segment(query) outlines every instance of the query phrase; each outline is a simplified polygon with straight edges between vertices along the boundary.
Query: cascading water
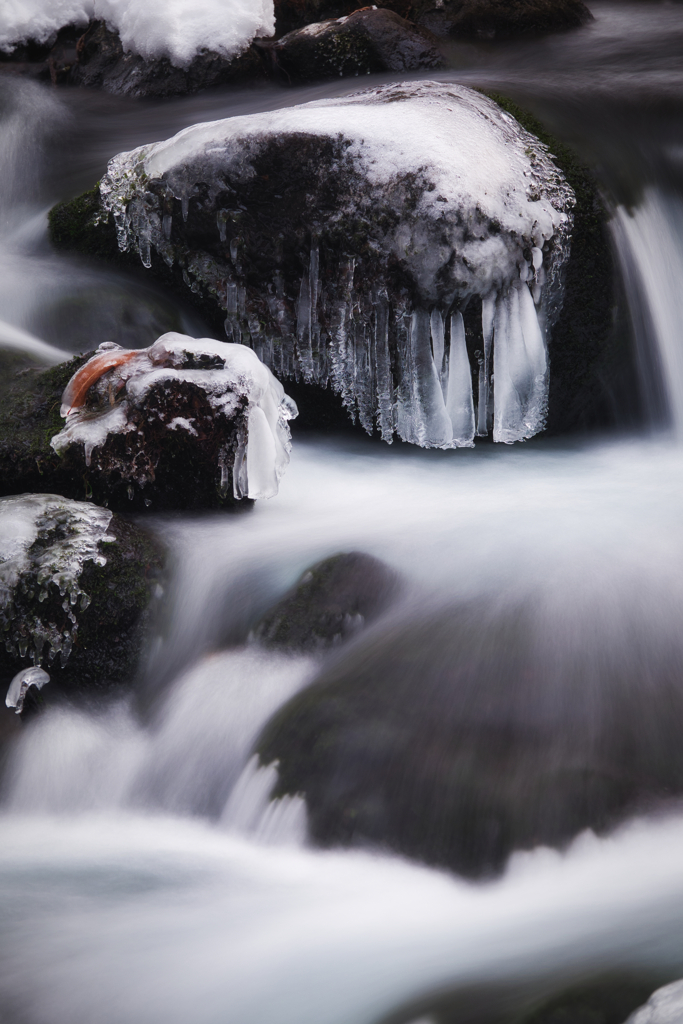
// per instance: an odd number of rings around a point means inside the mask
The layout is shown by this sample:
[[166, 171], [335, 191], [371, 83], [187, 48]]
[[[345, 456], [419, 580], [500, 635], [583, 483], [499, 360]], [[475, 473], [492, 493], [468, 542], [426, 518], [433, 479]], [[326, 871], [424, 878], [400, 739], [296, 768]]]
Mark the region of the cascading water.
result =
[[[660, 802], [658, 818], [642, 816], [600, 837], [584, 833], [564, 852], [537, 849], [515, 852], [502, 880], [475, 885], [376, 849], [320, 851], [308, 846], [305, 802], [294, 795], [269, 804], [277, 767], [258, 768], [252, 749], [271, 715], [316, 676], [328, 655], [292, 656], [265, 650], [252, 637], [253, 626], [309, 565], [338, 551], [363, 550], [386, 562], [402, 579], [401, 598], [383, 622], [400, 626], [459, 606], [518, 614], [535, 626], [542, 675], [513, 695], [506, 690], [510, 654], [491, 632], [488, 653], [505, 699], [478, 712], [493, 723], [522, 721], [543, 735], [556, 735], [580, 758], [596, 752], [607, 724], [635, 723], [622, 745], [664, 761], [674, 748], [683, 657], [680, 624], [683, 613], [683, 452], [669, 435], [563, 441], [540, 438], [523, 446], [424, 452], [351, 441], [297, 438], [279, 496], [244, 516], [153, 519], [173, 556], [163, 607], [134, 698], [89, 707], [55, 706], [28, 724], [4, 771], [0, 866], [0, 1019], [11, 1024], [161, 1023], [346, 1024], [444, 1020], [436, 1007], [444, 998], [470, 1000], [456, 1021], [506, 1020], [559, 988], [606, 973], [644, 974], [663, 981], [683, 976], [683, 819], [676, 804]], [[604, 189], [616, 210], [612, 228], [630, 302], [661, 372], [667, 408], [676, 428], [683, 420], [678, 281], [683, 278], [681, 193], [674, 177], [640, 176], [635, 201], [625, 204], [616, 168], [650, 137], [619, 132], [611, 91], [631, 89], [634, 109], [654, 91], [683, 109], [683, 77], [677, 64], [683, 21], [677, 8], [596, 7], [597, 22], [573, 36], [508, 46], [457, 78], [536, 97], [555, 125], [575, 142], [579, 119], [585, 151], [598, 154]], [[281, 92], [260, 97], [204, 97], [157, 108], [117, 106], [108, 142], [78, 158], [100, 174], [112, 154], [146, 141], [157, 117], [163, 138], [188, 123], [282, 104]], [[81, 133], [100, 116], [79, 94], [60, 100], [45, 89], [20, 85], [13, 95], [37, 133], [20, 144], [29, 163], [42, 136], [39, 125], [76, 109]], [[14, 275], [15, 304], [1, 307], [16, 330], [38, 331], [45, 292]], [[450, 417], [468, 437], [475, 423], [472, 397], [453, 393]], [[15, 219], [2, 236], [6, 254], [36, 211], [12, 199]], [[60, 275], [63, 260], [30, 246], [25, 259]], [[79, 338], [43, 333], [66, 351], [88, 346]], [[661, 145], [669, 155], [682, 140], [668, 127]], [[434, 355], [443, 326], [428, 317]], [[295, 95], [294, 103], [324, 95], [323, 87]], [[117, 288], [121, 282], [98, 270], [98, 281]], [[661, 12], [664, 29], [653, 30], [651, 11]]]

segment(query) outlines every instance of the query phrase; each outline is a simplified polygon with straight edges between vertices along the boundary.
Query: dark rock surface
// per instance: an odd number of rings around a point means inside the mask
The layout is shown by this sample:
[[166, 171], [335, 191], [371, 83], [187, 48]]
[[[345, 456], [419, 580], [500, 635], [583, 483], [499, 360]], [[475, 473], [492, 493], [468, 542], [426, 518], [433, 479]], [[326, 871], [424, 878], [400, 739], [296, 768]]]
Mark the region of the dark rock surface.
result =
[[[37, 532], [15, 579], [11, 559], [0, 562], [4, 598], [0, 616], [3, 643], [0, 647], [0, 683], [3, 695], [15, 673], [37, 662], [49, 672], [51, 680], [40, 692], [30, 690], [25, 709], [39, 707], [44, 701], [51, 702], [61, 693], [107, 691], [112, 685], [132, 681], [144, 641], [151, 599], [158, 588], [165, 558], [159, 545], [144, 530], [121, 516], [110, 515], [89, 503], [71, 502], [56, 496], [42, 498], [26, 495], [22, 504], [36, 505]], [[88, 533], [82, 517], [104, 523], [104, 528]], [[0, 499], [0, 514], [9, 499]]]
[[[592, 16], [582, 0], [440, 0], [378, 0], [377, 8], [390, 10], [438, 35], [466, 38], [476, 37], [488, 39], [554, 31], [577, 27], [591, 20]], [[280, 35], [302, 26], [327, 19], [347, 16], [358, 8], [358, 3], [351, 0], [276, 0], [276, 32]]]
[[267, 612], [254, 631], [255, 638], [267, 646], [298, 651], [316, 651], [342, 643], [356, 635], [383, 612], [395, 598], [400, 585], [396, 574], [380, 561], [362, 552], [350, 552], [336, 555], [312, 566], [305, 572], [292, 590]]
[[274, 71], [288, 81], [295, 82], [327, 78], [386, 72], [399, 72], [441, 67], [443, 60], [436, 37], [424, 29], [414, 25], [393, 12], [385, 10], [362, 9], [343, 19], [332, 19], [291, 32], [278, 41], [261, 40], [257, 44]]
[[[683, 754], [676, 726], [683, 711], [675, 649], [665, 642], [650, 668], [652, 691], [644, 701], [640, 697], [639, 650], [629, 645], [607, 657], [600, 644], [590, 643], [591, 627], [571, 626], [566, 646], [544, 621], [542, 613], [522, 607], [500, 612], [483, 605], [443, 610], [372, 627], [323, 668], [316, 682], [289, 702], [270, 722], [257, 746], [263, 763], [279, 762], [279, 793], [305, 794], [312, 838], [321, 845], [365, 845], [387, 847], [409, 857], [478, 878], [501, 870], [512, 851], [546, 845], [561, 847], [588, 827], [600, 833], [635, 813], [683, 792]], [[577, 651], [576, 633], [585, 641]]]
[[[59, 494], [79, 500], [91, 500], [117, 511], [136, 511], [234, 507], [231, 475], [222, 486], [218, 452], [226, 448], [233, 459], [242, 423], [240, 414], [229, 422], [216, 415], [201, 388], [188, 382], [173, 386], [164, 384], [149, 391], [139, 419], [139, 431], [111, 434], [104, 444], [94, 449], [88, 466], [82, 445], [73, 445], [59, 456], [49, 443], [65, 426], [60, 413], [62, 394], [73, 374], [88, 361], [90, 353], [48, 370], [24, 369], [4, 383], [2, 411], [0, 415], [0, 494], [6, 495], [26, 492]], [[196, 434], [180, 429], [168, 430], [168, 423], [177, 417], [195, 421]]]

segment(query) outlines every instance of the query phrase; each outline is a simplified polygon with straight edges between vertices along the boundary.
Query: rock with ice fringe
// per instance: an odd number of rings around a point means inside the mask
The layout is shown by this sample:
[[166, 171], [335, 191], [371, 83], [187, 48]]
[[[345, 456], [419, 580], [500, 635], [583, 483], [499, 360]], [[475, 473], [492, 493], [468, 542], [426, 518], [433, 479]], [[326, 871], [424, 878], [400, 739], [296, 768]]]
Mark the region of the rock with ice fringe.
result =
[[48, 494], [24, 494], [0, 499], [0, 680], [11, 687], [6, 700], [19, 711], [28, 687], [46, 683], [44, 667], [57, 688], [104, 687], [131, 674], [141, 649], [143, 620], [163, 562], [159, 549], [139, 528], [101, 507]]
[[129, 502], [142, 501], [146, 507], [199, 507], [247, 498], [266, 498], [277, 493], [279, 479], [289, 460], [290, 442], [288, 419], [296, 415], [296, 408], [272, 374], [247, 347], [205, 339], [198, 340], [170, 332], [144, 350], [125, 350], [107, 342], [73, 375], [64, 392], [60, 414], [67, 420], [63, 429], [50, 440], [55, 453], [76, 452], [87, 471], [106, 480], [112, 497], [124, 491]]
[[530, 437], [544, 427], [548, 388], [547, 337], [562, 304], [562, 269], [568, 255], [574, 195], [542, 144], [488, 98], [458, 85], [418, 82], [376, 88], [350, 96], [193, 126], [169, 140], [114, 157], [100, 185], [101, 219], [112, 215], [121, 249], [137, 251], [145, 267], [165, 265], [222, 320], [229, 339], [250, 346], [276, 374], [334, 388], [365, 429], [428, 447], [467, 446], [492, 427], [495, 440], [510, 442]]

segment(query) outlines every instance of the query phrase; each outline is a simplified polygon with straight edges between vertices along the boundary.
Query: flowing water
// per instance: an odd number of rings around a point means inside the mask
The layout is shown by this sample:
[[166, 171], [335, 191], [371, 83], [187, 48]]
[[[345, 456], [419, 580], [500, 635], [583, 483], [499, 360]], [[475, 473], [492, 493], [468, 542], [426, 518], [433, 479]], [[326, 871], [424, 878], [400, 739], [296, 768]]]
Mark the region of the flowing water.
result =
[[[291, 657], [264, 652], [249, 639], [253, 624], [310, 563], [340, 550], [363, 550], [386, 561], [404, 581], [395, 621], [409, 623], [449, 608], [523, 609], [542, 639], [544, 689], [527, 688], [509, 713], [580, 738], [593, 737], [629, 703], [643, 736], [675, 745], [683, 725], [670, 691], [683, 687], [683, 348], [683, 8], [674, 4], [595, 5], [596, 22], [573, 33], [525, 43], [454, 47], [455, 81], [499, 89], [528, 106], [594, 167], [612, 214], [613, 239], [642, 360], [642, 386], [651, 421], [639, 432], [440, 452], [350, 438], [298, 436], [280, 494], [245, 516], [157, 517], [152, 523], [173, 554], [163, 607], [134, 696], [92, 708], [56, 706], [27, 726], [4, 775], [0, 854], [0, 1021], [4, 1024], [233, 1024], [347, 1024], [434, 1019], [432, 1006], [444, 993], [464, 999], [457, 1021], [488, 1022], [493, 1010], [514, 1010], [566, 984], [614, 970], [683, 976], [683, 815], [672, 801], [599, 837], [587, 832], [561, 853], [542, 848], [515, 852], [502, 878], [476, 885], [378, 850], [315, 850], [307, 841], [306, 805], [297, 796], [269, 803], [276, 768], [258, 768], [252, 746], [269, 717], [318, 673], [323, 656]], [[124, 275], [52, 252], [46, 240], [46, 211], [54, 201], [92, 186], [113, 153], [167, 136], [192, 123], [347, 91], [357, 82], [290, 91], [223, 92], [153, 105], [0, 80], [0, 344], [45, 362], [106, 340], [142, 347], [171, 325], [197, 336], [206, 330], [193, 314], [135, 274]], [[492, 658], [506, 661], [491, 639]]]

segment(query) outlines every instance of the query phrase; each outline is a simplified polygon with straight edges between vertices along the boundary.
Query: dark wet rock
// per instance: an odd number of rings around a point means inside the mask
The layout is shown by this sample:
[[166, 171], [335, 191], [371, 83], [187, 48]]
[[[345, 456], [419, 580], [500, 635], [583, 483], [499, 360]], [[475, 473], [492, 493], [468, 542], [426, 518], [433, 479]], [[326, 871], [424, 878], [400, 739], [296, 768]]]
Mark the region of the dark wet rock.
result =
[[[390, 10], [440, 36], [489, 39], [562, 30], [579, 26], [591, 20], [592, 15], [582, 0], [379, 0], [376, 7]], [[351, 0], [276, 0], [276, 28], [278, 35], [324, 19], [344, 17], [356, 10], [359, 5]]]
[[254, 637], [267, 646], [298, 651], [317, 651], [340, 644], [355, 636], [367, 625], [375, 620], [396, 599], [399, 583], [397, 575], [380, 561], [362, 552], [350, 552], [336, 555], [312, 566], [305, 572], [295, 586], [280, 602], [267, 612], [254, 631]]
[[276, 73], [291, 82], [386, 72], [399, 72], [440, 67], [444, 60], [438, 48], [438, 40], [427, 31], [412, 24], [389, 10], [362, 9], [345, 18], [324, 21], [294, 31], [277, 41], [261, 40], [257, 45]]
[[683, 754], [677, 729], [683, 710], [676, 644], [668, 640], [650, 663], [647, 695], [643, 694], [637, 643], [616, 650], [591, 639], [591, 627], [571, 626], [565, 639], [536, 611], [520, 608], [502, 613], [479, 605], [376, 625], [335, 657], [309, 688], [295, 697], [270, 721], [257, 747], [264, 763], [279, 762], [279, 794], [300, 793], [306, 797], [311, 837], [320, 845], [368, 845], [388, 848], [415, 859], [478, 878], [501, 870], [512, 851], [543, 845], [561, 847], [587, 828], [603, 833], [630, 816], [683, 792]]
[[0, 543], [0, 680], [5, 692], [16, 673], [36, 663], [46, 669], [51, 679], [41, 690], [30, 689], [25, 709], [35, 709], [61, 692], [105, 691], [112, 685], [132, 680], [144, 641], [151, 599], [158, 589], [163, 566], [163, 554], [157, 542], [134, 523], [88, 502], [74, 502], [57, 495], [26, 494], [0, 499], [1, 538]]
[[118, 34], [107, 27], [103, 21], [93, 21], [79, 39], [77, 46], [77, 60], [69, 72], [69, 81], [73, 84], [101, 88], [110, 93], [134, 97], [162, 97], [194, 93], [204, 89], [229, 84], [249, 84], [267, 81], [267, 75], [257, 52], [251, 46], [235, 58], [228, 58], [218, 53], [206, 51], [198, 53], [187, 68], [176, 67], [168, 58], [150, 60], [130, 52], [125, 52]]
[[[557, 978], [538, 977], [509, 983], [490, 981], [486, 984], [465, 986], [452, 993], [423, 998], [382, 1019], [378, 1024], [409, 1024], [424, 1019], [437, 1024], [519, 1024], [624, 1024], [627, 1016], [646, 999], [651, 992], [667, 979], [660, 971], [646, 971], [641, 969], [598, 973], [583, 970], [571, 983], [566, 976], [558, 983]], [[651, 1024], [648, 1020], [637, 1024]]]
[[[548, 372], [537, 315], [550, 327], [559, 317], [573, 201], [571, 190], [539, 142], [481, 95], [460, 87], [423, 82], [379, 88], [350, 97], [216, 124], [186, 136], [174, 163], [174, 144], [165, 144], [163, 156], [150, 146], [114, 159], [99, 189], [53, 211], [53, 240], [104, 255], [116, 252], [114, 214], [121, 249], [136, 253], [155, 275], [184, 287], [215, 329], [251, 347], [278, 376], [336, 390], [366, 430], [428, 446], [471, 445], [475, 428], [472, 392], [478, 394], [478, 434], [490, 428], [491, 384], [489, 313], [499, 318], [493, 357], [505, 350], [508, 326], [523, 317], [530, 333], [515, 371], [524, 385], [505, 392], [506, 371], [499, 373], [492, 419], [495, 440], [509, 441], [533, 435], [545, 421]], [[480, 168], [492, 166], [507, 179], [481, 186]], [[463, 160], [464, 136], [481, 159]], [[440, 136], [440, 147], [427, 147], [431, 125]], [[443, 406], [449, 390], [450, 412]]]
[[[0, 493], [59, 493], [74, 499], [91, 499], [114, 510], [135, 511], [233, 507], [238, 497], [249, 508], [249, 496], [262, 496], [254, 483], [245, 482], [249, 460], [250, 416], [271, 386], [279, 393], [283, 390], [250, 351], [240, 350], [243, 383], [214, 379], [226, 371], [220, 354], [196, 353], [198, 342], [170, 333], [149, 349], [128, 353], [114, 345], [98, 350], [102, 369], [95, 373], [77, 412], [70, 414], [65, 425], [61, 410], [65, 389], [93, 355], [77, 357], [48, 371], [23, 369], [4, 384], [4, 400], [0, 426]], [[270, 467], [271, 475], [281, 472], [288, 458], [281, 443], [278, 469]], [[124, 370], [139, 366], [143, 380], [126, 377]], [[285, 422], [277, 423], [286, 447], [288, 434]], [[147, 351], [159, 356], [159, 366], [146, 358]], [[274, 399], [274, 409], [267, 412], [277, 419], [279, 407]]]

